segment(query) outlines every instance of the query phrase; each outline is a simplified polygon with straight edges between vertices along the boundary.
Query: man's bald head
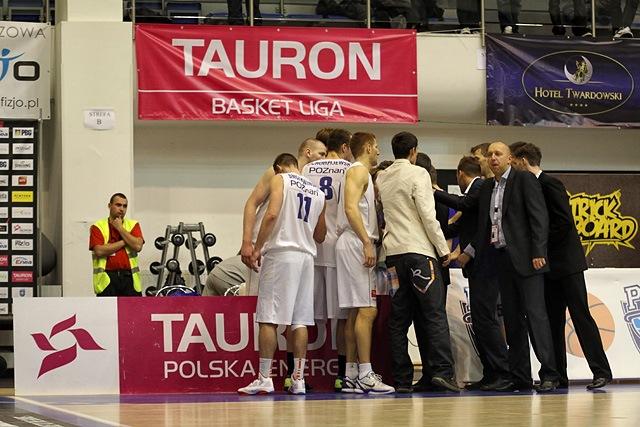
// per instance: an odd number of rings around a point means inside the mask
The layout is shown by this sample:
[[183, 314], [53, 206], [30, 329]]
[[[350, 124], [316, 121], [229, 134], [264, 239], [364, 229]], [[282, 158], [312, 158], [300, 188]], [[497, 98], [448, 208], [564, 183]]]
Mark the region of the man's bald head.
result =
[[489, 166], [497, 179], [503, 175], [510, 165], [512, 161], [511, 151], [508, 145], [499, 141], [491, 143], [488, 149], [487, 156], [489, 162]]
[[316, 139], [312, 138], [308, 138], [301, 144], [298, 150], [298, 159], [299, 163], [303, 163], [299, 166], [301, 167], [307, 163], [325, 158], [327, 154], [327, 150], [325, 145], [320, 141]]

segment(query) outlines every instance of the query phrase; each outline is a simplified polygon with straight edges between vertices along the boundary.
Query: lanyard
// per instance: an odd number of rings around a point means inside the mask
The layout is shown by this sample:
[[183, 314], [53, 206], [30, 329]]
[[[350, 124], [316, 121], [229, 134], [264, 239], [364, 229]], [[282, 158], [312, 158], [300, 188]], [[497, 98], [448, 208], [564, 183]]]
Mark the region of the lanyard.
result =
[[496, 181], [496, 183], [494, 186], [495, 195], [494, 196], [493, 217], [494, 223], [498, 224], [498, 212], [500, 207], [499, 200], [500, 181]]

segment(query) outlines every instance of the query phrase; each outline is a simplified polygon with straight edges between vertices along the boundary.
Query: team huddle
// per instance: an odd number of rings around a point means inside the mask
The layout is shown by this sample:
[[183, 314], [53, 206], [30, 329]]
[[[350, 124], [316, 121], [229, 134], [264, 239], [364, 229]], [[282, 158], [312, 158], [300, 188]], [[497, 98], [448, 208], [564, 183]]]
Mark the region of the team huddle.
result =
[[[338, 376], [335, 381], [335, 390], [345, 393], [383, 394], [434, 389], [460, 391], [454, 379], [454, 370], [446, 311], [446, 283], [442, 270], [457, 257], [472, 277], [470, 259], [502, 259], [507, 246], [517, 247], [502, 228], [498, 211], [502, 209], [503, 193], [489, 192], [494, 208], [487, 220], [492, 219], [488, 241], [460, 241], [462, 251], [452, 254], [436, 214], [434, 184], [426, 168], [416, 166], [417, 138], [406, 131], [393, 136], [392, 145], [395, 162], [378, 167], [379, 146], [373, 134], [360, 132], [354, 134], [342, 129], [323, 129], [312, 139], [304, 140], [296, 156], [287, 153], [279, 154], [257, 184], [245, 205], [243, 223], [242, 261], [252, 269], [247, 285], [248, 294], [258, 296], [256, 319], [258, 323], [259, 371], [257, 379], [237, 391], [242, 394], [265, 394], [274, 392], [271, 370], [277, 345], [277, 325], [287, 325], [287, 364], [289, 369], [284, 388], [292, 394], [306, 394], [304, 375], [308, 339], [306, 327], [315, 324], [323, 327], [330, 318], [337, 322]], [[527, 382], [527, 373], [520, 377], [506, 358], [522, 357], [522, 333], [527, 340], [527, 321], [536, 353], [540, 354], [536, 341], [545, 345], [552, 339], [544, 328], [550, 329], [545, 313], [530, 308], [542, 294], [530, 295], [519, 286], [514, 286], [512, 298], [524, 304], [524, 315], [508, 311], [505, 316], [508, 350], [503, 338], [485, 351], [479, 346], [480, 358], [485, 366], [484, 377], [476, 386], [481, 389], [506, 391], [518, 388], [513, 378]], [[376, 288], [376, 264], [383, 261], [397, 279], [389, 323], [394, 387], [384, 383], [371, 364], [372, 329], [377, 313]], [[545, 347], [539, 392], [554, 389], [566, 375], [566, 360], [563, 375], [556, 368], [553, 351]], [[413, 365], [407, 351], [407, 331], [414, 322], [423, 358], [423, 380], [413, 386]], [[496, 297], [484, 298], [477, 289], [478, 300], [486, 300], [491, 324], [496, 319], [497, 285]], [[541, 257], [533, 257], [533, 275], [545, 265], [545, 247]], [[594, 379], [601, 378], [602, 386], [611, 379], [610, 371]], [[505, 257], [499, 270], [515, 268]], [[464, 206], [461, 219], [477, 218], [465, 211], [470, 206]], [[463, 164], [458, 169], [458, 181], [467, 170]], [[501, 291], [509, 277], [497, 281]], [[495, 346], [503, 346], [495, 363]], [[480, 166], [476, 160], [474, 166], [479, 176]], [[510, 310], [521, 310], [515, 302]], [[481, 331], [479, 338], [487, 336], [487, 331]], [[539, 324], [534, 328], [530, 325], [532, 320]], [[463, 187], [468, 190], [474, 180]], [[546, 244], [546, 236], [540, 242]]]

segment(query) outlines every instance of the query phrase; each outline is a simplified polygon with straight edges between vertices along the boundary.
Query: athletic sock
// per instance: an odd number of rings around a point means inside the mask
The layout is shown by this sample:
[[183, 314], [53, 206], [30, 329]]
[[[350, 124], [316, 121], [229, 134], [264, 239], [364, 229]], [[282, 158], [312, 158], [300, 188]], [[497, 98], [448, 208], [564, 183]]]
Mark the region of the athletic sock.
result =
[[294, 360], [294, 356], [293, 352], [287, 352], [287, 376], [291, 377], [293, 374], [294, 369], [295, 365]]
[[360, 363], [358, 367], [359, 378], [363, 378], [369, 373], [372, 371], [372, 364], [370, 363]]
[[261, 376], [265, 378], [269, 378], [271, 375], [271, 373], [272, 359], [264, 358], [260, 358], [259, 361], [259, 371]]
[[358, 375], [358, 364], [354, 362], [354, 363], [347, 362], [346, 365], [346, 370], [345, 372], [347, 377], [351, 379], [357, 379]]
[[346, 368], [346, 356], [344, 355], [338, 355], [338, 375], [339, 377], [343, 377], [345, 376]]
[[304, 378], [304, 371], [306, 359], [302, 358], [294, 358], [294, 368], [292, 377], [296, 380], [303, 380]]

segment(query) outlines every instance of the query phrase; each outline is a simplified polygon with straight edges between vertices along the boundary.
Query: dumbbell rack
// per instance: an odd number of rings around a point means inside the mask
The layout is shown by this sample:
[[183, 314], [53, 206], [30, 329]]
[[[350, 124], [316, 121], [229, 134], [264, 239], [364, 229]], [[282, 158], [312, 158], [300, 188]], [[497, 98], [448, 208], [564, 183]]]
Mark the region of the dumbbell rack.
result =
[[[209, 273], [221, 260], [221, 257], [209, 257], [209, 247], [215, 246], [216, 238], [212, 233], [206, 233], [203, 223], [193, 224], [186, 224], [181, 222], [176, 226], [167, 226], [165, 232], [164, 238], [158, 237], [154, 243], [157, 248], [162, 250], [161, 259], [159, 263], [152, 263], [151, 268], [151, 272], [158, 275], [156, 294], [161, 294], [162, 289], [167, 287], [176, 285], [176, 277], [181, 273], [178, 258], [180, 247], [185, 243], [190, 252], [191, 262], [188, 269], [195, 279], [195, 288], [199, 293], [202, 289], [202, 284], [200, 276], [205, 270]], [[207, 260], [206, 264], [197, 259], [196, 248], [201, 242], [202, 244], [204, 259]], [[168, 259], [169, 247], [173, 243], [173, 252], [171, 258]], [[193, 233], [199, 233], [200, 240], [195, 239]], [[165, 284], [165, 270], [168, 270], [168, 276]]]

